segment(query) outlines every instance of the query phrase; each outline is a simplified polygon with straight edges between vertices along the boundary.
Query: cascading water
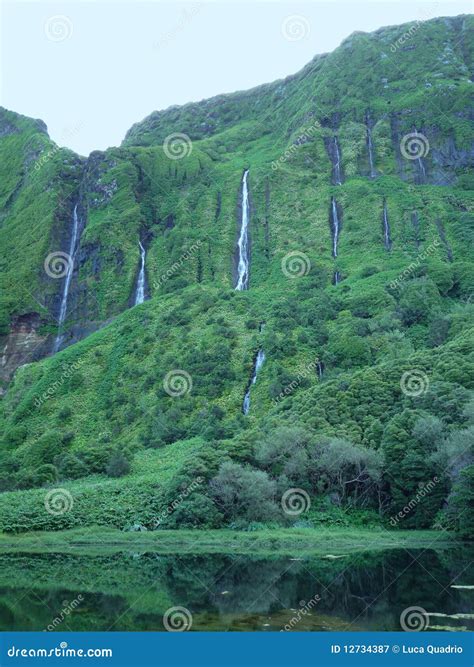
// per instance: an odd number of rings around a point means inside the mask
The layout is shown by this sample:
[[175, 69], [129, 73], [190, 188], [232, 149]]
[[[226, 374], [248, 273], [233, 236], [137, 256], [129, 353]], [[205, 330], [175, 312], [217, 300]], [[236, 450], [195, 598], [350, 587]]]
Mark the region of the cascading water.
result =
[[339, 271], [335, 270], [333, 276], [333, 283], [336, 287], [338, 285], [341, 279], [341, 275]]
[[342, 185], [342, 180], [341, 161], [339, 145], [337, 136], [334, 136], [333, 142], [334, 144], [334, 157], [335, 155], [334, 164], [334, 181], [335, 185]]
[[316, 364], [316, 368], [318, 379], [321, 380], [324, 372], [324, 364], [322, 361], [318, 360]]
[[391, 250], [392, 243], [390, 233], [390, 227], [388, 218], [388, 214], [386, 200], [384, 200], [383, 207], [383, 217], [382, 215], [383, 223], [384, 243], [386, 250]]
[[337, 250], [338, 242], [340, 227], [340, 223], [338, 215], [337, 205], [336, 201], [333, 196], [331, 199], [331, 214], [332, 222], [331, 226], [332, 230], [333, 242], [332, 253], [334, 258], [338, 257], [337, 256]]
[[75, 255], [77, 248], [77, 244], [79, 233], [79, 217], [77, 212], [78, 204], [75, 204], [73, 212], [73, 224], [71, 238], [69, 248], [69, 259], [63, 289], [58, 321], [58, 333], [53, 346], [53, 353], [58, 352], [63, 341], [64, 337], [62, 331], [62, 327], [66, 318], [68, 298], [74, 266]]
[[370, 178], [376, 178], [377, 174], [374, 165], [374, 152], [373, 147], [372, 134], [370, 124], [370, 115], [368, 110], [366, 113], [366, 121], [367, 143], [369, 160], [370, 172]]
[[245, 394], [242, 409], [243, 414], [246, 415], [248, 414], [250, 407], [250, 394], [251, 388], [256, 382], [258, 374], [265, 360], [265, 355], [264, 351], [260, 348], [257, 353], [255, 360], [251, 381]]
[[237, 281], [235, 289], [240, 291], [248, 289], [249, 277], [249, 247], [248, 230], [250, 214], [248, 186], [248, 175], [249, 171], [245, 170], [243, 175], [242, 184], [242, 211], [240, 232], [238, 242], [238, 252]]
[[146, 251], [140, 240], [139, 242], [140, 253], [141, 263], [137, 283], [134, 306], [143, 303], [145, 299], [145, 269]]

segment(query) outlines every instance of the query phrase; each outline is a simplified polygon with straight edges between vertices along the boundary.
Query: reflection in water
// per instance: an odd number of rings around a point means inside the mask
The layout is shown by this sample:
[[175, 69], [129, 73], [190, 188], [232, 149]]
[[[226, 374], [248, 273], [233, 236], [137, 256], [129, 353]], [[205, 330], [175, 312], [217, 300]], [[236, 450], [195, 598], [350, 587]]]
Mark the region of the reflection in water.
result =
[[[447, 614], [472, 613], [472, 591], [450, 588], [454, 579], [457, 584], [472, 584], [472, 572], [465, 568], [469, 558], [465, 548], [439, 552], [395, 550], [384, 552], [358, 554], [334, 560], [315, 557], [292, 559], [288, 557], [260, 558], [233, 555], [163, 556], [152, 553], [123, 553], [111, 556], [80, 556], [64, 554], [0, 555], [0, 630], [42, 630], [53, 624], [57, 630], [163, 630], [162, 615], [168, 608], [178, 605], [186, 607], [193, 614], [193, 630], [279, 630], [289, 625], [296, 630], [400, 630], [399, 615], [407, 607], [420, 606], [428, 611]], [[472, 621], [463, 619], [462, 624], [473, 629]], [[83, 598], [79, 605], [71, 604], [79, 595]], [[459, 626], [461, 621], [450, 620], [448, 624]], [[299, 613], [305, 607], [308, 613]]]

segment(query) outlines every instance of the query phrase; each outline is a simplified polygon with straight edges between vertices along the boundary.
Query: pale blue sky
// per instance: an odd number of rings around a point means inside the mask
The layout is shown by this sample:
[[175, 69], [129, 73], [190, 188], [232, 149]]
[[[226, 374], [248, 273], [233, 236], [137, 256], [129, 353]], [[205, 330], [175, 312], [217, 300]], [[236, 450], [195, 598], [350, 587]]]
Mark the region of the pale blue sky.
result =
[[51, 137], [59, 144], [69, 146], [81, 154], [119, 144], [128, 128], [154, 110], [201, 99], [221, 93], [244, 89], [281, 78], [300, 69], [316, 54], [332, 50], [354, 30], [372, 31], [382, 26], [473, 11], [471, 2], [389, 1], [274, 2], [188, 2], [151, 0], [147, 2], [113, 1], [55, 2], [4, 0], [2, 5], [1, 74], [0, 104], [19, 113], [43, 119], [48, 126]]

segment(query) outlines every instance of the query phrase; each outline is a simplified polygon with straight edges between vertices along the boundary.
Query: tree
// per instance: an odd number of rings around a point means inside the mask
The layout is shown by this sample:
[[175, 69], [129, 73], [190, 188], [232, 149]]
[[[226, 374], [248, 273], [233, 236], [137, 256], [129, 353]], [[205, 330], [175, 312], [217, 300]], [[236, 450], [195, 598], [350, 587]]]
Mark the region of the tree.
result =
[[127, 458], [120, 452], [115, 452], [111, 457], [106, 467], [106, 472], [108, 476], [116, 478], [121, 477], [127, 474], [130, 470], [130, 464]]
[[210, 481], [210, 492], [215, 501], [218, 508], [223, 514], [226, 520], [242, 519], [246, 521], [266, 521], [276, 518], [279, 512], [275, 501], [276, 491], [276, 485], [274, 481], [270, 480], [266, 472], [255, 470], [229, 461], [222, 464], [217, 475]]

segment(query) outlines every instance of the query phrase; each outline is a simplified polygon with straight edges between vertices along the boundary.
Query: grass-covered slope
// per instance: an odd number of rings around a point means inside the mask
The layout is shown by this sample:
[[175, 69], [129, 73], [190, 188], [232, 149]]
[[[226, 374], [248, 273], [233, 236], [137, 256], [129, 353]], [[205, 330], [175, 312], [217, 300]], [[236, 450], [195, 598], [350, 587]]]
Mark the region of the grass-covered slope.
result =
[[[41, 125], [7, 112], [1, 117], [0, 164], [11, 152], [13, 163], [5, 180], [0, 231], [7, 250], [0, 258], [7, 295], [3, 301], [6, 367], [19, 316], [40, 312], [44, 351], [53, 339], [62, 282], [44, 274], [47, 253], [68, 247], [73, 206], [79, 204], [81, 236], [75, 262], [66, 327], [68, 348], [54, 356], [19, 368], [2, 401], [0, 467], [0, 528], [13, 531], [56, 529], [96, 524], [156, 528], [156, 517], [199, 477], [199, 485], [166, 516], [166, 526], [237, 526], [254, 522], [287, 523], [279, 498], [290, 487], [302, 488], [313, 501], [309, 522], [388, 521], [413, 498], [418, 498], [400, 527], [445, 526], [473, 530], [463, 511], [471, 501], [472, 443], [474, 236], [472, 173], [472, 17], [460, 16], [352, 35], [333, 53], [316, 57], [301, 73], [261, 88], [154, 113], [130, 130], [122, 146], [79, 159], [67, 151], [53, 150]], [[251, 263], [249, 292], [233, 291], [243, 169], [249, 169]], [[60, 484], [75, 500], [70, 511], [56, 515], [44, 510], [45, 493]], [[147, 302], [131, 309], [139, 266], [139, 239], [146, 248]], [[242, 403], [258, 348], [265, 350], [266, 360], [252, 389], [250, 415], [242, 415]], [[424, 136], [421, 159], [409, 159], [404, 136], [415, 131]], [[336, 200], [340, 226], [337, 258], [333, 257], [332, 197]], [[184, 132], [180, 159], [171, 158], [166, 138]], [[340, 149], [342, 185], [334, 185], [334, 136]], [[46, 222], [31, 236], [32, 218], [42, 211]], [[37, 169], [26, 160], [32, 141], [36, 148]], [[368, 129], [374, 151], [371, 171], [368, 148]], [[430, 493], [417, 497], [431, 479]], [[21, 269], [14, 269], [21, 249]]]

